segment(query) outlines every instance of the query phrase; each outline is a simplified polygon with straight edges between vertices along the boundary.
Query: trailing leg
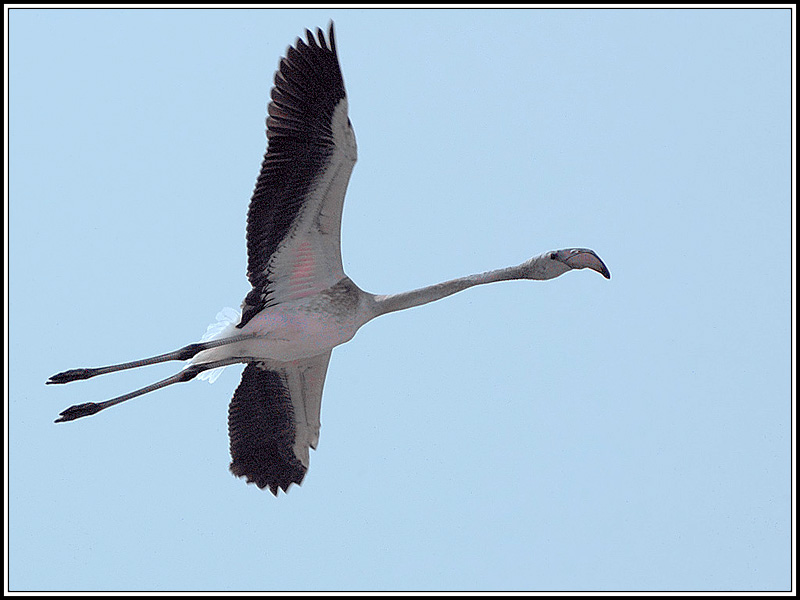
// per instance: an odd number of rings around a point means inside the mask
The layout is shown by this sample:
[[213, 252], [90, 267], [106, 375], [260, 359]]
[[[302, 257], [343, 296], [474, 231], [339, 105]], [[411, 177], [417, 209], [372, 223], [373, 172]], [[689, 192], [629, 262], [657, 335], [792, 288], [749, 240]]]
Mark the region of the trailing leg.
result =
[[90, 402], [72, 406], [61, 412], [59, 418], [54, 422], [64, 422], [95, 414], [109, 407], [173, 384], [188, 381], [195, 378], [200, 373], [206, 370], [241, 362], [241, 359], [230, 358], [209, 363], [197, 365], [191, 365], [174, 375], [170, 377], [145, 387], [112, 399], [98, 403]]
[[64, 384], [72, 381], [88, 379], [99, 375], [170, 361], [184, 361], [190, 359], [201, 351], [241, 341], [255, 336], [257, 334], [241, 334], [235, 336], [190, 344], [178, 350], [152, 357], [126, 363], [96, 368], [85, 368], [73, 369], [58, 373], [52, 376], [47, 380], [46, 384]]

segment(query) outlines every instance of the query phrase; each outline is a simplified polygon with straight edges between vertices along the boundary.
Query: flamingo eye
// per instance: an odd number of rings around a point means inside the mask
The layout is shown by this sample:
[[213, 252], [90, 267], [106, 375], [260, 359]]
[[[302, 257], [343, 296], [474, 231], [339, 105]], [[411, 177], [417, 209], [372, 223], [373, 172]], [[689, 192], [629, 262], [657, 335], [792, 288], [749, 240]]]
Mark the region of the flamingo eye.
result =
[[552, 260], [556, 260], [556, 252], [551, 252], [549, 258]]

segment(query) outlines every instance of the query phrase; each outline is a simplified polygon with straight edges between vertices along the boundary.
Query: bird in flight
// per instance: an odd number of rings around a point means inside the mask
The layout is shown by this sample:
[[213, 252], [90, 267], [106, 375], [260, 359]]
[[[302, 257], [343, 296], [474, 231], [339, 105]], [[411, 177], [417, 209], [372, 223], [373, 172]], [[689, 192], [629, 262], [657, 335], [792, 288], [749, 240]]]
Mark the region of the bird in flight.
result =
[[175, 383], [188, 381], [207, 371], [235, 363], [246, 365], [230, 404], [228, 418], [232, 473], [276, 494], [302, 482], [309, 466], [309, 450], [318, 446], [323, 385], [332, 349], [350, 340], [361, 326], [378, 316], [432, 302], [477, 285], [515, 279], [548, 280], [572, 270], [589, 268], [610, 279], [610, 272], [594, 251], [580, 247], [545, 252], [514, 266], [462, 277], [404, 293], [381, 295], [364, 292], [344, 273], [340, 248], [341, 218], [345, 193], [357, 156], [356, 138], [348, 115], [348, 104], [331, 21], [326, 37], [320, 28], [288, 48], [275, 74], [266, 123], [267, 148], [246, 215], [247, 275], [252, 287], [242, 303], [240, 317], [209, 338], [158, 356], [106, 367], [73, 369], [51, 376], [47, 384], [62, 384], [108, 373], [168, 361], [189, 361], [180, 372], [161, 381], [104, 402], [76, 404], [60, 413], [57, 423], [88, 416], [125, 401]]

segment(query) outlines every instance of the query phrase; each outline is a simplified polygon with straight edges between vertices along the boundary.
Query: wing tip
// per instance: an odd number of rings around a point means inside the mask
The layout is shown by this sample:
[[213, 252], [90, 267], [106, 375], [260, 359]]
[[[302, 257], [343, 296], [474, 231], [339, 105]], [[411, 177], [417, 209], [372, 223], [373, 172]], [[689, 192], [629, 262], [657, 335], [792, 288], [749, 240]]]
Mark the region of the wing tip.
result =
[[316, 35], [308, 28], [304, 29], [305, 40], [300, 36], [296, 36], [294, 43], [288, 46], [284, 56], [288, 54], [289, 50], [298, 50], [302, 47], [316, 47], [337, 54], [336, 47], [334, 22], [331, 18], [328, 23], [327, 34], [327, 40], [324, 31], [321, 27], [316, 27]]
[[294, 484], [301, 486], [305, 475], [305, 471], [296, 478], [279, 482], [274, 481], [274, 478], [269, 478], [262, 475], [252, 473], [246, 466], [233, 460], [229, 467], [230, 472], [237, 477], [241, 477], [245, 478], [248, 485], [253, 484], [262, 490], [268, 488], [271, 493], [277, 498], [281, 489], [287, 495], [290, 487]]
[[330, 46], [330, 49], [333, 53], [338, 55], [336, 47], [334, 27], [334, 23], [332, 19], [330, 19], [328, 27], [328, 42]]

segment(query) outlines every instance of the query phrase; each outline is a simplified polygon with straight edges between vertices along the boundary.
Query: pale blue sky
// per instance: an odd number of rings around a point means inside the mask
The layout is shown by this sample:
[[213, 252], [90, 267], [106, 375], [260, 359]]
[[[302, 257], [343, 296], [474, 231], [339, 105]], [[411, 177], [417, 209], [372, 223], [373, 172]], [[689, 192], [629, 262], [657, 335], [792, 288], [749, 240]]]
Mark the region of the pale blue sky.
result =
[[[791, 302], [790, 97], [790, 12], [786, 10], [292, 10], [11, 10], [9, 24], [10, 113], [9, 396], [9, 583], [12, 590], [779, 590], [790, 585]], [[179, 384], [74, 423], [52, 424], [59, 412], [72, 404], [107, 399], [174, 373], [177, 362], [61, 386], [45, 386], [46, 377], [64, 369], [126, 361], [164, 352], [198, 339], [222, 306], [238, 306], [246, 293], [244, 229], [246, 209], [265, 148], [264, 119], [274, 70], [287, 46], [307, 27], [325, 26], [333, 19], [360, 154], [345, 203], [343, 237], [344, 270], [365, 290], [387, 294], [521, 261], [546, 250], [583, 245], [595, 249], [611, 269], [611, 281], [585, 270], [551, 281], [494, 284], [370, 323], [332, 356], [324, 393], [321, 439], [304, 484], [277, 499], [228, 473], [227, 406], [242, 367], [230, 367], [216, 383]]]

